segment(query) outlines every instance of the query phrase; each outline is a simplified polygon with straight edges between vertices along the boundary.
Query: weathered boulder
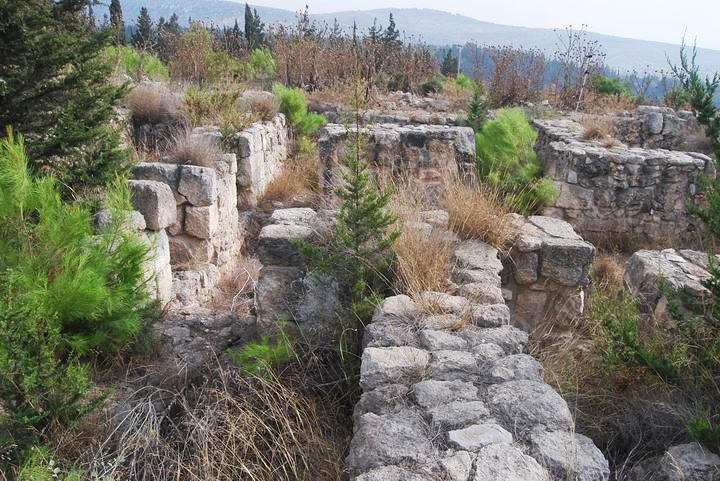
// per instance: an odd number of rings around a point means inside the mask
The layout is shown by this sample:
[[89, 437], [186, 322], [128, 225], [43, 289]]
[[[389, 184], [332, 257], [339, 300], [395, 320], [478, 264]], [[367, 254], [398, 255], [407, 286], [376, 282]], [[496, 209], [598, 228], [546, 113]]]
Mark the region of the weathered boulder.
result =
[[453, 448], [472, 452], [477, 451], [488, 445], [499, 443], [511, 444], [513, 440], [512, 435], [502, 427], [496, 424], [491, 423], [487, 424], [475, 424], [463, 429], [448, 432], [448, 444]]
[[213, 168], [188, 165], [182, 165], [180, 172], [180, 178], [178, 188], [178, 193], [184, 197], [192, 205], [197, 207], [208, 206], [212, 205], [216, 200], [218, 193], [216, 173]]
[[140, 212], [144, 217], [147, 228], [151, 230], [158, 231], [167, 227], [174, 223], [177, 215], [175, 204], [175, 200], [172, 191], [168, 185], [161, 182], [144, 180], [130, 180], [128, 184], [132, 194], [132, 201], [134, 209]]
[[365, 389], [374, 389], [385, 384], [411, 384], [423, 376], [428, 366], [431, 355], [426, 351], [410, 347], [390, 347], [386, 348], [368, 348], [363, 351], [360, 376], [360, 385]]
[[457, 401], [478, 401], [478, 389], [471, 382], [457, 381], [447, 381], [425, 380], [415, 384], [412, 388], [412, 392], [418, 405], [424, 408], [432, 408], [437, 406], [444, 405]]
[[543, 468], [531, 457], [523, 454], [520, 450], [508, 444], [491, 444], [480, 450], [475, 461], [475, 472], [473, 481], [547, 481], [549, 477], [547, 471]]
[[690, 443], [672, 447], [662, 456], [644, 461], [632, 469], [628, 477], [632, 481], [720, 481], [720, 456], [710, 452], [697, 443]]
[[530, 438], [531, 446], [531, 453], [541, 464], [547, 468], [556, 479], [571, 479], [579, 481], [608, 481], [610, 474], [609, 464], [602, 453], [589, 438], [579, 434], [575, 434], [565, 431], [546, 431], [539, 429], [532, 433]]

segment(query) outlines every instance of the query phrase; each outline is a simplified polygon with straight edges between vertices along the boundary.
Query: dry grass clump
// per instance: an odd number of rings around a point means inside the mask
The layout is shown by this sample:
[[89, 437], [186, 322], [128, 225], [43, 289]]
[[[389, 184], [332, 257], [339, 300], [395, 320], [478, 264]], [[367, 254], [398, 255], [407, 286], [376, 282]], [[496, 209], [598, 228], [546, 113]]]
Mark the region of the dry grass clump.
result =
[[596, 284], [596, 288], [601, 290], [612, 296], [620, 293], [624, 287], [624, 267], [620, 258], [616, 256], [606, 255], [602, 255], [595, 258], [592, 265], [592, 276], [593, 280]]
[[611, 120], [596, 116], [583, 116], [582, 121], [583, 128], [582, 138], [586, 140], [604, 140], [614, 135], [614, 127]]
[[610, 113], [616, 113], [634, 111], [636, 106], [632, 98], [622, 95], [600, 95], [590, 90], [585, 93], [582, 104], [582, 110], [586, 112], [599, 114]]
[[295, 154], [287, 160], [280, 174], [270, 182], [258, 200], [259, 203], [296, 201], [305, 205], [315, 206], [319, 204], [322, 198], [322, 187], [320, 177], [320, 162], [316, 144], [306, 138], [300, 138], [295, 149]]
[[500, 189], [489, 185], [468, 181], [464, 181], [455, 176], [449, 176], [445, 181], [445, 205], [449, 215], [449, 228], [463, 238], [470, 239], [478, 239], [486, 242], [502, 252], [507, 252], [511, 245], [514, 235], [506, 216], [511, 212]]
[[270, 121], [278, 114], [279, 104], [275, 96], [267, 92], [253, 91], [247, 91], [242, 96], [240, 100], [240, 109], [243, 111], [252, 113], [254, 117], [264, 121]]
[[109, 434], [85, 449], [76, 465], [95, 479], [121, 479], [145, 481], [164, 480], [189, 480], [218, 481], [238, 480], [263, 481], [332, 481], [344, 479], [344, 452], [349, 434], [347, 427], [338, 422], [336, 407], [299, 389], [294, 382], [271, 378], [248, 377], [235, 368], [217, 367], [207, 374], [204, 384], [194, 387], [185, 384], [167, 389], [150, 386], [139, 388], [106, 427]]
[[208, 167], [212, 167], [222, 154], [221, 149], [213, 139], [207, 136], [197, 135], [193, 135], [192, 130], [188, 128], [180, 131], [173, 136], [172, 146], [170, 149], [170, 160], [175, 163], [201, 166]]
[[155, 124], [164, 122], [175, 121], [181, 118], [180, 103], [173, 93], [168, 90], [163, 84], [144, 83], [135, 87], [129, 94], [126, 100], [127, 107], [131, 112], [133, 120], [136, 124], [144, 124], [146, 123]]

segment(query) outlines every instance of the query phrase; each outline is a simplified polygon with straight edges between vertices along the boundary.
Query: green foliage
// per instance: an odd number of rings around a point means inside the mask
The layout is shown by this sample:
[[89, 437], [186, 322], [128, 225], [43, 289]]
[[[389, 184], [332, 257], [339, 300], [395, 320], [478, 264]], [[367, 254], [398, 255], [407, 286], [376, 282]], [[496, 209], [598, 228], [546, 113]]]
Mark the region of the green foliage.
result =
[[129, 154], [121, 145], [118, 133], [111, 125], [116, 116], [114, 108], [127, 92], [125, 88], [113, 86], [108, 81], [112, 67], [101, 59], [101, 53], [110, 40], [111, 32], [88, 29], [83, 14], [87, 6], [87, 0], [65, 0], [61, 2], [42, 0], [2, 1], [0, 5], [0, 74], [0, 133], [11, 125], [30, 140], [28, 153], [34, 173], [52, 173], [67, 187], [65, 193], [104, 185], [129, 168]]
[[632, 94], [630, 87], [627, 83], [622, 81], [619, 77], [609, 77], [599, 74], [593, 80], [592, 86], [595, 92], [601, 95], [608, 96], [626, 97], [631, 98]]
[[122, 72], [128, 74], [136, 80], [140, 80], [144, 77], [157, 81], [167, 81], [169, 78], [169, 72], [167, 68], [159, 58], [152, 54], [146, 51], [139, 50], [133, 47], [127, 46], [114, 47], [110, 46], [103, 51], [103, 57], [108, 60], [111, 64], [120, 68]]
[[424, 83], [420, 86], [420, 90], [423, 95], [427, 95], [434, 94], [441, 92], [445, 81], [445, 77], [439, 76], [435, 76], [430, 80]]
[[456, 86], [462, 89], [468, 90], [475, 87], [475, 82], [463, 73], [459, 73], [454, 80]]
[[56, 462], [51, 455], [48, 449], [44, 447], [34, 446], [29, 450], [29, 454], [24, 461], [17, 474], [16, 481], [82, 481], [82, 475], [77, 472], [68, 472], [63, 470]]
[[473, 95], [468, 106], [467, 115], [467, 126], [471, 127], [476, 134], [480, 132], [487, 119], [487, 116], [489, 108], [489, 103], [484, 95], [482, 83], [475, 83], [473, 91]]
[[244, 34], [247, 44], [252, 48], [261, 47], [265, 42], [265, 34], [264, 30], [265, 26], [261, 20], [256, 9], [251, 9], [246, 2], [244, 16], [245, 23], [244, 26]]
[[272, 78], [276, 75], [277, 69], [277, 64], [269, 48], [256, 48], [251, 53], [248, 58], [246, 66], [246, 75], [249, 79], [256, 80], [267, 80]]
[[280, 337], [273, 343], [268, 336], [263, 336], [259, 342], [251, 342], [247, 344], [239, 351], [229, 351], [229, 355], [233, 361], [249, 373], [266, 378], [272, 378], [276, 368], [291, 361], [295, 354], [292, 344], [285, 334], [281, 333]]
[[242, 93], [239, 88], [218, 88], [204, 87], [191, 85], [187, 89], [185, 95], [184, 100], [191, 123], [195, 126], [205, 125], [209, 122], [213, 122], [219, 120], [222, 125], [229, 126], [236, 131], [240, 128], [244, 128], [243, 121], [238, 106], [238, 102]]
[[278, 99], [279, 105], [279, 111], [285, 115], [289, 124], [297, 135], [310, 136], [325, 125], [326, 121], [325, 117], [321, 115], [309, 112], [306, 99], [302, 90], [298, 88], [292, 88], [286, 87], [278, 83], [274, 87], [273, 91]]
[[704, 415], [693, 420], [688, 426], [688, 433], [691, 439], [704, 445], [716, 453], [720, 452], [720, 425], [712, 422], [708, 416]]
[[453, 53], [453, 49], [448, 49], [443, 59], [441, 66], [441, 73], [445, 76], [453, 76], [458, 74], [458, 59]]
[[223, 81], [228, 82], [241, 78], [244, 71], [243, 65], [225, 52], [218, 52], [213, 49], [213, 43], [212, 34], [201, 24], [196, 22], [179, 37], [177, 48], [169, 65], [172, 76], [182, 80], [190, 80], [199, 84], [213, 83]]
[[151, 50], [155, 45], [155, 30], [154, 25], [149, 15], [147, 8], [143, 6], [135, 23], [135, 31], [132, 37], [132, 44], [137, 48], [141, 50]]
[[477, 168], [480, 178], [501, 189], [511, 196], [511, 204], [521, 213], [530, 213], [539, 206], [551, 203], [557, 193], [549, 180], [538, 180], [541, 170], [534, 148], [537, 134], [530, 124], [524, 112], [520, 109], [501, 109], [496, 112], [496, 118], [485, 123], [481, 130], [476, 135]]
[[24, 143], [9, 132], [6, 140], [0, 143], [0, 299], [0, 394], [3, 398], [6, 417], [21, 426], [42, 427], [51, 421], [69, 422], [93, 408], [99, 399], [88, 399], [87, 394], [91, 387], [86, 368], [79, 364], [80, 357], [91, 353], [104, 354], [114, 353], [126, 347], [141, 328], [143, 316], [149, 303], [145, 288], [144, 264], [149, 248], [140, 238], [123, 228], [125, 214], [130, 209], [130, 194], [125, 181], [117, 180], [107, 199], [113, 222], [98, 235], [94, 235], [89, 212], [81, 206], [63, 203], [56, 181], [51, 177], [33, 179], [28, 171]]

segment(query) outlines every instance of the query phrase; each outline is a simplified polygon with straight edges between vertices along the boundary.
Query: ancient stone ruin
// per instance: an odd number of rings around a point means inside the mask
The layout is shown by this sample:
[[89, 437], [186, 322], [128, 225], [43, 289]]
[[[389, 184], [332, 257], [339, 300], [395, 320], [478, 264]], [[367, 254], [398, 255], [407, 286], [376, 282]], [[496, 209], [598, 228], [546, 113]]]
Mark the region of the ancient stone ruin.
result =
[[[714, 177], [714, 165], [710, 157], [702, 153], [667, 150], [659, 147], [680, 147], [688, 120], [669, 114], [668, 109], [660, 110], [640, 110], [639, 117], [621, 118], [619, 132], [629, 137], [619, 139], [629, 144], [608, 145], [599, 140], [584, 140], [582, 124], [570, 119], [534, 121], [539, 133], [536, 149], [543, 165], [544, 174], [555, 182], [559, 194], [553, 207], [546, 209], [543, 214], [567, 220], [581, 235], [591, 238], [601, 236], [632, 236], [650, 238], [662, 242], [688, 242], [701, 227], [700, 221], [687, 212], [686, 203], [699, 201], [699, 179], [703, 176]], [[653, 146], [649, 150], [636, 144]]]

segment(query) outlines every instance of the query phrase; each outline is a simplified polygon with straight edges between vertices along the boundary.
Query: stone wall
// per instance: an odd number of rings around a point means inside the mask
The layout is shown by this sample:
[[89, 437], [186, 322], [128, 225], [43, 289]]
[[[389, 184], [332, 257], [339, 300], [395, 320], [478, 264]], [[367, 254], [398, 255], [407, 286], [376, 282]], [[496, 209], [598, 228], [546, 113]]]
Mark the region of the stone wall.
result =
[[232, 150], [236, 153], [238, 161], [238, 183], [239, 189], [238, 206], [243, 209], [256, 205], [258, 197], [262, 194], [270, 183], [281, 173], [283, 164], [287, 159], [290, 147], [289, 133], [284, 114], [278, 114], [270, 121], [256, 123], [235, 135], [232, 141]]
[[389, 297], [377, 308], [372, 323], [365, 327], [360, 377], [363, 393], [355, 409], [355, 431], [347, 460], [348, 466], [357, 481], [418, 481], [444, 479], [456, 481], [538, 481], [575, 479], [585, 481], [609, 480], [608, 462], [590, 439], [575, 433], [572, 416], [565, 401], [543, 381], [543, 367], [527, 353], [527, 333], [510, 326], [509, 308], [497, 300], [502, 266], [496, 250], [478, 240], [459, 243], [455, 252], [458, 268], [454, 277], [461, 285], [458, 292], [466, 292], [471, 298], [430, 292], [419, 295], [418, 304], [406, 296]]
[[170, 260], [174, 274], [173, 288], [175, 301], [180, 305], [200, 304], [209, 297], [221, 278], [232, 273], [242, 242], [238, 216], [236, 183], [237, 163], [234, 154], [227, 154], [216, 160], [211, 167], [157, 163], [140, 163], [134, 169], [133, 173], [136, 180], [130, 182], [135, 208], [144, 214], [148, 227], [159, 229], [167, 229]]
[[531, 333], [537, 328], [549, 328], [558, 333], [564, 327], [569, 327], [569, 322], [579, 317], [584, 311], [585, 288], [588, 284], [588, 276], [595, 253], [595, 247], [581, 238], [568, 223], [551, 217], [533, 216], [527, 218], [511, 213], [509, 225], [517, 232], [512, 252], [504, 261], [503, 286], [506, 289], [513, 325]]
[[[420, 125], [402, 126], [395, 124], [371, 124], [362, 128], [362, 134], [366, 137], [369, 161], [374, 170], [380, 175], [395, 176], [405, 176], [418, 182], [420, 188], [433, 189], [441, 183], [443, 173], [447, 171], [473, 176], [475, 168], [475, 143], [473, 129], [466, 127], [452, 127], [440, 125]], [[320, 159], [324, 170], [323, 176], [328, 193], [337, 184], [339, 176], [339, 166], [346, 152], [346, 144], [349, 131], [345, 126], [337, 124], [329, 124], [321, 131], [319, 142]]]
[[703, 132], [693, 113], [688, 111], [676, 111], [669, 107], [641, 106], [634, 112], [621, 115], [614, 118], [615, 135], [626, 144], [651, 149], [661, 149], [681, 151], [694, 151], [703, 136]]
[[539, 132], [536, 148], [546, 176], [555, 181], [559, 194], [553, 207], [545, 210], [543, 214], [567, 220], [584, 237], [626, 235], [679, 242], [687, 241], [701, 226], [700, 221], [686, 212], [686, 202], [698, 199], [698, 181], [701, 176], [715, 176], [713, 161], [705, 154], [631, 148], [623, 145], [609, 148], [599, 142], [582, 139], [583, 127], [570, 119], [535, 121], [535, 125]]

